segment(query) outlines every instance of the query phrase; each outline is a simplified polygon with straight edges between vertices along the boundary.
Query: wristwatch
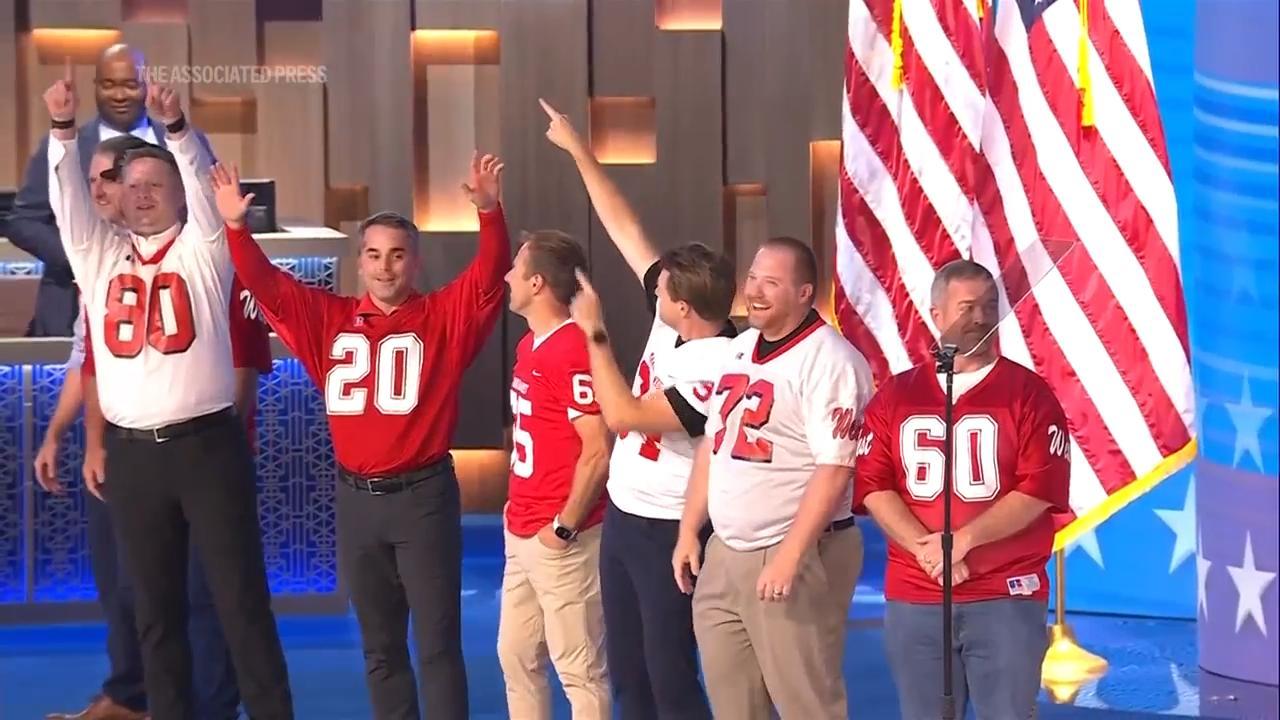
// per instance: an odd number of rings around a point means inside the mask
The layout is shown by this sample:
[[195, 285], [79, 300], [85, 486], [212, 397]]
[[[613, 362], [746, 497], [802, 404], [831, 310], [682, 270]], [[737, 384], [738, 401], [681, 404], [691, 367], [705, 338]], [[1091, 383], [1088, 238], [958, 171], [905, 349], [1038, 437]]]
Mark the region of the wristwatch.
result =
[[567, 542], [575, 539], [578, 533], [576, 530], [562, 524], [558, 515], [553, 518], [553, 533], [559, 538]]
[[595, 329], [589, 336], [590, 340], [595, 344], [600, 345], [608, 344], [609, 340], [608, 335], [604, 329]]

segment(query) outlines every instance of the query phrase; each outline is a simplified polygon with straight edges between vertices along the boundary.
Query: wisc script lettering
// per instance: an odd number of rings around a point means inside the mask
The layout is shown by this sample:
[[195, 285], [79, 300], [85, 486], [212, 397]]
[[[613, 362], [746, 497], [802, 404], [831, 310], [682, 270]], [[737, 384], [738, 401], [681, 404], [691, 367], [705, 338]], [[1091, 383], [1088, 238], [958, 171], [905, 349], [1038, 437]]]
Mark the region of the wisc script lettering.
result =
[[831, 418], [833, 426], [832, 433], [833, 439], [839, 439], [854, 440], [860, 425], [858, 414], [853, 408], [834, 408], [831, 413]]

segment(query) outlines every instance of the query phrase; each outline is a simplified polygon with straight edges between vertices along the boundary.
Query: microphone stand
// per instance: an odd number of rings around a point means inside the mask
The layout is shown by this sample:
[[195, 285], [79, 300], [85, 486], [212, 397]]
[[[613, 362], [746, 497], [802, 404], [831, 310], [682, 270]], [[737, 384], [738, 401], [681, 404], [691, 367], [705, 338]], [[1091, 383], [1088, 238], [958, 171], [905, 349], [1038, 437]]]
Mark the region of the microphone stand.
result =
[[944, 440], [943, 527], [941, 538], [943, 556], [942, 560], [943, 594], [942, 612], [943, 618], [943, 675], [942, 720], [955, 720], [956, 712], [953, 691], [953, 642], [952, 619], [953, 594], [952, 573], [952, 549], [953, 545], [952, 522], [953, 450], [953, 384], [955, 371], [954, 364], [958, 346], [951, 344], [935, 347], [934, 354], [937, 365], [937, 371], [945, 374]]

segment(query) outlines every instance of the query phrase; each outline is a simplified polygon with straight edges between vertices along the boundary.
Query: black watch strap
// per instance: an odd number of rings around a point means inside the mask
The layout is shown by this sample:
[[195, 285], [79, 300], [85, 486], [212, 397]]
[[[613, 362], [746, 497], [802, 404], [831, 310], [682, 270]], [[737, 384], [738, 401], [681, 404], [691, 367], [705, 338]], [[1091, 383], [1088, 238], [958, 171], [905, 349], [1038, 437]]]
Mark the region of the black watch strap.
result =
[[590, 334], [590, 340], [595, 344], [603, 345], [609, 343], [609, 338], [604, 329], [598, 329]]
[[175, 134], [182, 131], [186, 126], [185, 114], [179, 116], [179, 118], [172, 123], [165, 125], [166, 132], [170, 134]]
[[75, 127], [75, 118], [67, 120], [59, 120], [55, 119], [51, 120], [51, 127], [54, 129], [70, 129]]

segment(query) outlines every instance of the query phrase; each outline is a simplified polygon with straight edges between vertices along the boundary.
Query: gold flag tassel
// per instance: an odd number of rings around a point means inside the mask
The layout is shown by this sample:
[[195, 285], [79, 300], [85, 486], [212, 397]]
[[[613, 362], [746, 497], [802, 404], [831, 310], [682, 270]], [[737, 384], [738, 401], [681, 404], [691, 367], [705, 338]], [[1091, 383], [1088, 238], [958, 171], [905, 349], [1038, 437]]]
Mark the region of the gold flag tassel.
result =
[[1080, 30], [1078, 44], [1078, 74], [1079, 90], [1081, 98], [1081, 126], [1086, 127], [1094, 127], [1094, 113], [1089, 62], [1088, 61], [1090, 44], [1088, 10], [1089, 0], [1079, 0]]
[[980, 24], [983, 19], [985, 12], [985, 0], [977, 0], [977, 18]]
[[1055, 554], [1056, 573], [1055, 584], [1055, 623], [1049, 627], [1050, 646], [1042, 663], [1042, 684], [1056, 703], [1072, 703], [1083, 684], [1105, 675], [1108, 668], [1106, 660], [1085, 650], [1077, 643], [1073, 632], [1065, 621], [1065, 550], [1058, 550]]
[[898, 90], [902, 88], [904, 80], [903, 54], [902, 17], [902, 0], [894, 0], [892, 10], [891, 45], [893, 56], [892, 78], [891, 82], [893, 89]]

